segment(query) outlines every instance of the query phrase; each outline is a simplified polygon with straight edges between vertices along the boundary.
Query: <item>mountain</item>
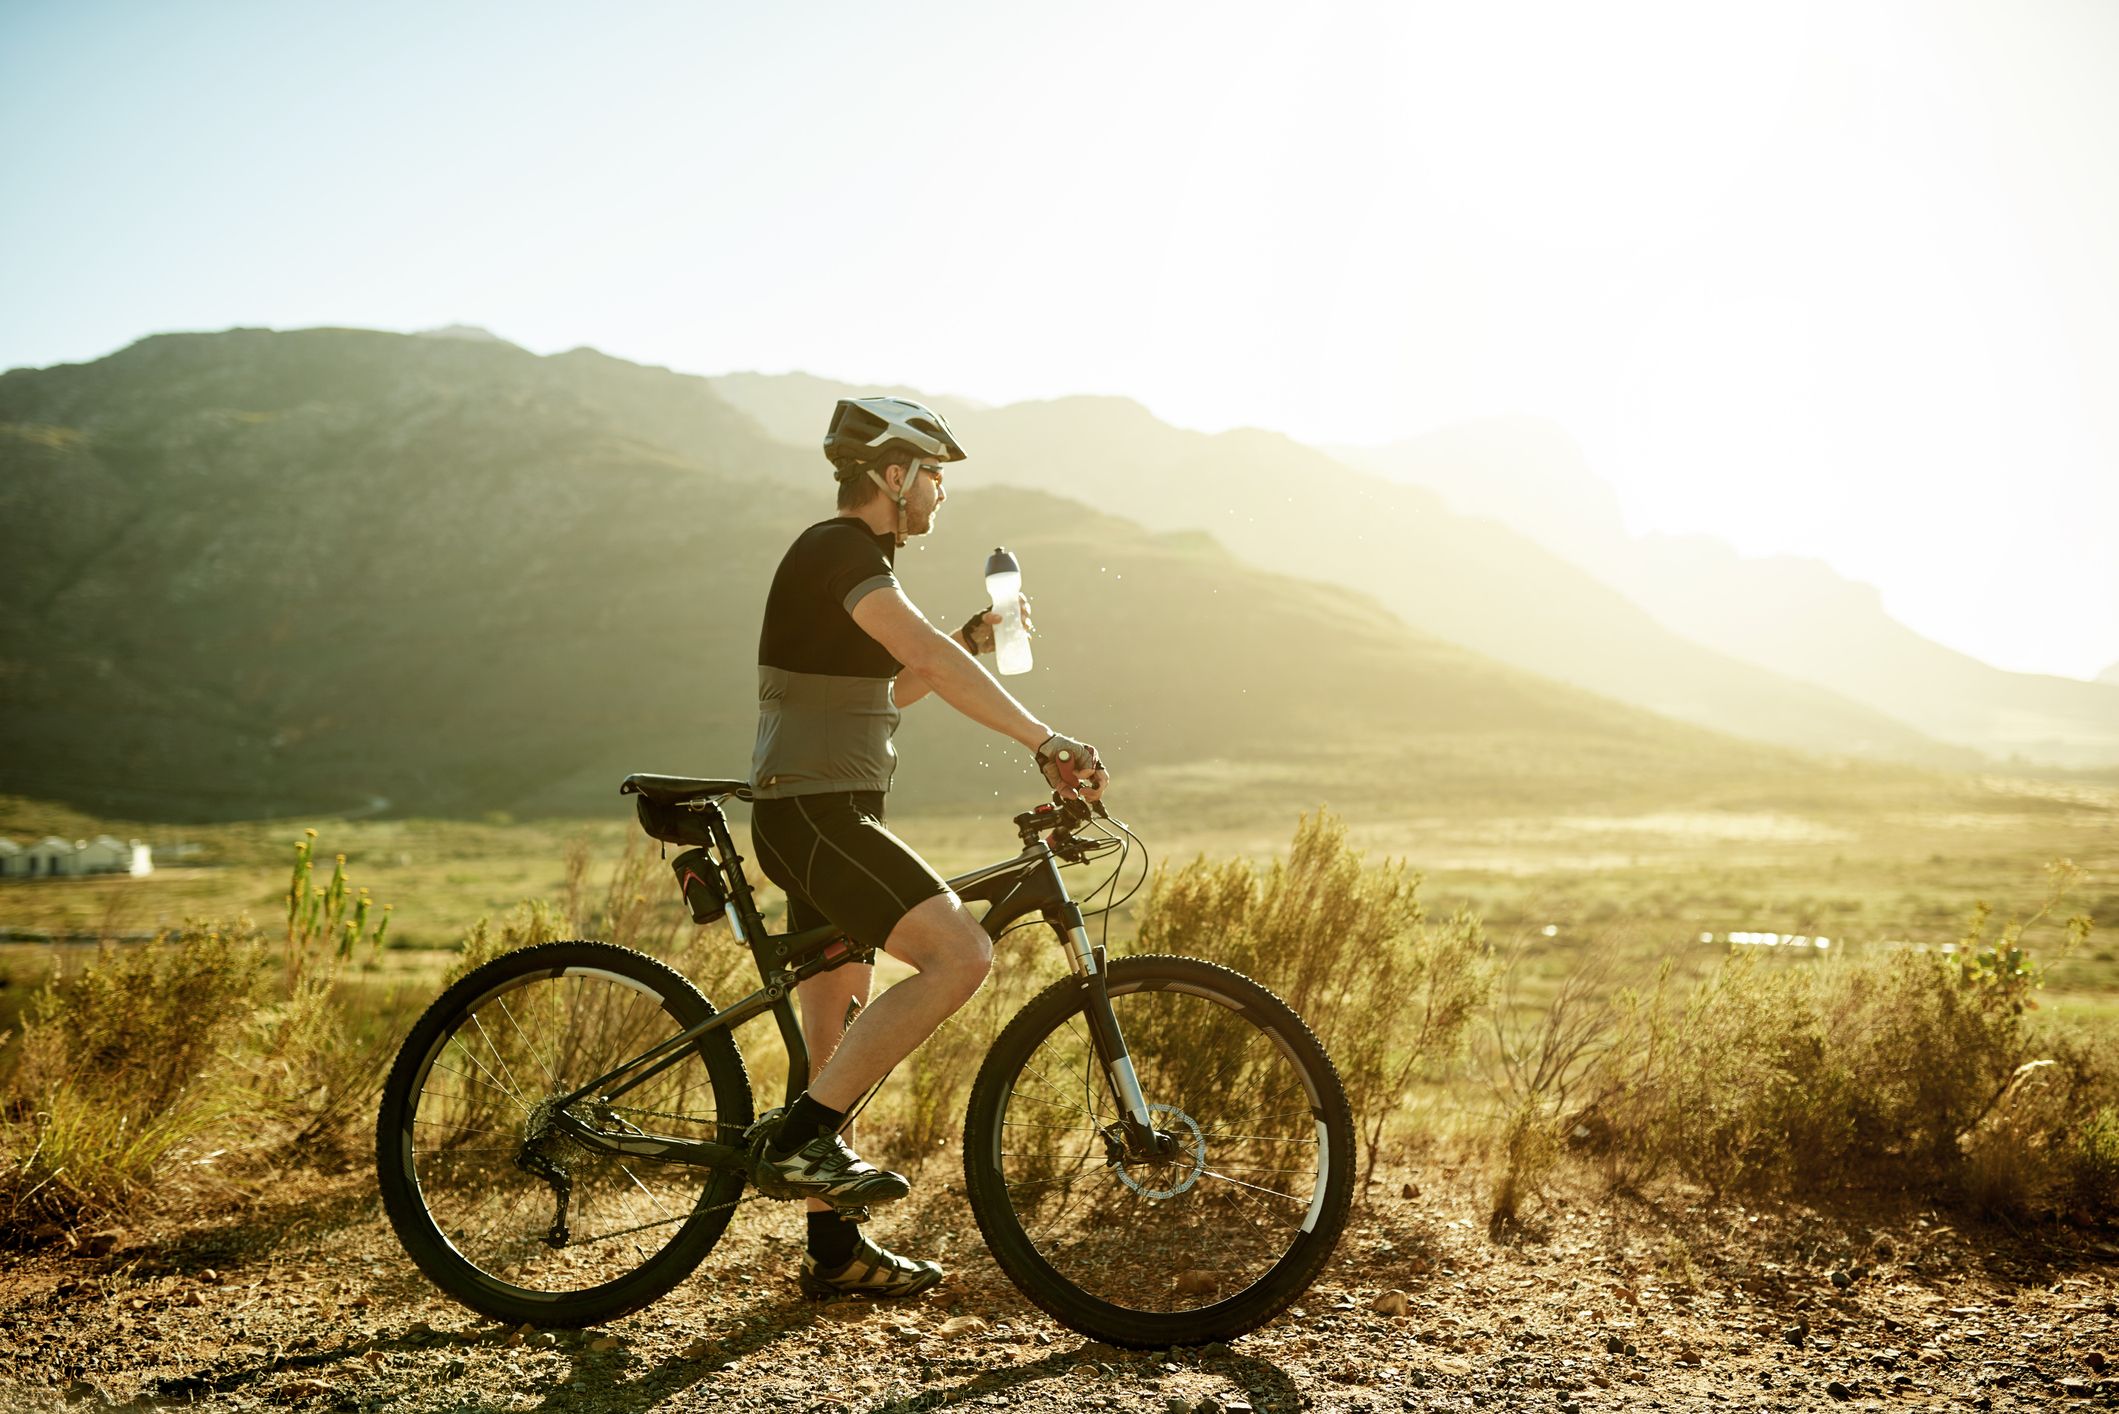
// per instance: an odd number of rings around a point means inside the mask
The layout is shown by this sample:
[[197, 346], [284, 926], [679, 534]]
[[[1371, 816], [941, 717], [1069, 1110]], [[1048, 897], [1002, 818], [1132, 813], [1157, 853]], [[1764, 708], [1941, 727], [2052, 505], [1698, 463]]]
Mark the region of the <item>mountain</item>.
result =
[[[973, 456], [951, 479], [962, 485], [1001, 484], [1046, 488], [1160, 530], [1204, 530], [1245, 560], [1279, 572], [1331, 581], [1372, 596], [1413, 627], [1513, 665], [1685, 721], [1798, 749], [1947, 766], [1973, 765], [1976, 753], [1939, 744], [1891, 716], [1814, 685], [1798, 683], [1685, 638], [1579, 567], [1498, 522], [1456, 513], [1435, 493], [1348, 468], [1323, 453], [1271, 433], [1249, 429], [1211, 436], [1173, 428], [1124, 398], [1079, 398], [947, 411]], [[834, 399], [866, 391], [803, 375], [710, 379], [715, 389], [777, 436], [815, 438]], [[820, 465], [797, 470], [805, 485], [823, 472]]]
[[2102, 670], [2098, 675], [2095, 681], [2099, 683], [2119, 685], [2119, 662], [2115, 662]]
[[1784, 556], [1746, 557], [1714, 536], [1629, 535], [1611, 490], [1589, 468], [1578, 447], [1554, 425], [1530, 419], [1492, 419], [1377, 449], [1341, 449], [1341, 454], [1404, 482], [1435, 491], [1461, 512], [1499, 519], [1609, 584], [1681, 635], [1734, 657], [1845, 696], [1910, 724], [1932, 737], [1994, 755], [2069, 767], [2119, 764], [2119, 693], [2109, 684], [2003, 671], [1924, 638], [1888, 615], [1875, 588], [1846, 578], [1818, 560]]
[[[344, 329], [152, 337], [97, 362], [0, 374], [0, 734], [8, 743], [0, 790], [141, 818], [193, 819], [388, 804], [397, 813], [611, 811], [625, 771], [743, 772], [754, 726], [755, 637], [770, 572], [799, 527], [829, 514], [829, 480], [815, 454], [779, 444], [704, 382], [582, 350], [543, 359], [500, 341], [422, 338]], [[1573, 802], [1708, 792], [1815, 775], [1817, 763], [1674, 723], [1519, 671], [1409, 628], [1366, 596], [1257, 569], [1200, 533], [1163, 534], [1045, 490], [977, 487], [950, 494], [942, 534], [907, 547], [900, 570], [915, 595], [949, 625], [983, 603], [977, 567], [995, 542], [1020, 549], [1039, 603], [1038, 669], [1019, 684], [1040, 713], [1105, 745], [1135, 792], [1202, 808], [1360, 798], [1430, 809], [1440, 800]], [[900, 799], [912, 805], [1015, 808], [1038, 792], [1024, 755], [934, 705], [908, 709]]]
[[419, 331], [416, 336], [426, 338], [452, 338], [480, 342], [509, 343], [483, 327], [458, 323], [439, 327], [434, 329]]

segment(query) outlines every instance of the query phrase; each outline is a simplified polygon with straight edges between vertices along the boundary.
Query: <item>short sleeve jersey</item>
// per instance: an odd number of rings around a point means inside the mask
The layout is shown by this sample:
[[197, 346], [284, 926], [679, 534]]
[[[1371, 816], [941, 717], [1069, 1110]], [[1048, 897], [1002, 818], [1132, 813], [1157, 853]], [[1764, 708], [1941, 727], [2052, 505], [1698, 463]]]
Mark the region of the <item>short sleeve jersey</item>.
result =
[[759, 724], [752, 765], [752, 789], [759, 799], [844, 791], [887, 791], [896, 765], [891, 739], [899, 720], [891, 685], [903, 666], [852, 619], [852, 608], [869, 593], [896, 587], [893, 536], [872, 534], [860, 519], [841, 517], [811, 525], [798, 536], [778, 567], [768, 594], [759, 647]]

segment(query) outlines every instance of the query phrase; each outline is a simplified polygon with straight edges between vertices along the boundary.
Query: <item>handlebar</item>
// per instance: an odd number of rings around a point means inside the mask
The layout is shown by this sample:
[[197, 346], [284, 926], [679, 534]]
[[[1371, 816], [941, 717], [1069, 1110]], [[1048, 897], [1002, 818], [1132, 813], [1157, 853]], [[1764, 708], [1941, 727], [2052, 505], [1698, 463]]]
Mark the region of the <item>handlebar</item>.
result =
[[1096, 818], [1110, 818], [1102, 804], [1054, 792], [1052, 801], [1015, 816], [1013, 822], [1022, 843], [1027, 847], [1043, 834], [1054, 852], [1070, 862], [1083, 862], [1106, 846], [1106, 841], [1080, 841], [1072, 832]]

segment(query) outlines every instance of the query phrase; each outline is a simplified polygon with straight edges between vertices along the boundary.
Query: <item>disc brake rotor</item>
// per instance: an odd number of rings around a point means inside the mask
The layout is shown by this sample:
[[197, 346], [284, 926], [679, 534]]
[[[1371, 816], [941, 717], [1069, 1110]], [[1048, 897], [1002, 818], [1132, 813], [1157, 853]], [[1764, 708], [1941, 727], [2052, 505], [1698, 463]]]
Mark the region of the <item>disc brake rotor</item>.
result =
[[1172, 1156], [1150, 1159], [1120, 1157], [1114, 1165], [1120, 1179], [1128, 1188], [1150, 1200], [1164, 1200], [1189, 1191], [1205, 1168], [1205, 1147], [1201, 1128], [1190, 1116], [1172, 1105], [1150, 1104], [1148, 1109], [1158, 1131], [1171, 1134], [1178, 1139], [1178, 1152]]

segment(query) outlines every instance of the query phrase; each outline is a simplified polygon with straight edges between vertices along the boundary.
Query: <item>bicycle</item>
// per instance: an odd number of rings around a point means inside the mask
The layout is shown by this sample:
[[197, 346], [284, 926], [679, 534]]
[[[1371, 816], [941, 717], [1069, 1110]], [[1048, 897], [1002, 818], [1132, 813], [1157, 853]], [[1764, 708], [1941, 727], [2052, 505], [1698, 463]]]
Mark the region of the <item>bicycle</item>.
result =
[[[1029, 1299], [1068, 1327], [1115, 1345], [1143, 1348], [1230, 1340], [1279, 1314], [1309, 1287], [1337, 1244], [1351, 1204], [1355, 1129], [1334, 1065], [1300, 1017], [1261, 984], [1212, 962], [1173, 956], [1107, 957], [1060, 872], [1120, 850], [1118, 866], [1088, 899], [1115, 885], [1136, 835], [1096, 807], [1059, 799], [1013, 817], [1020, 853], [949, 881], [993, 937], [1043, 923], [1061, 941], [1070, 970], [1016, 1013], [993, 1044], [971, 1088], [964, 1128], [966, 1197], [994, 1259]], [[725, 922], [757, 963], [761, 989], [721, 1010], [663, 961], [593, 940], [544, 943], [497, 958], [455, 981], [412, 1027], [386, 1079], [376, 1135], [383, 1206], [410, 1257], [448, 1296], [508, 1324], [575, 1327], [608, 1321], [653, 1302], [691, 1274], [718, 1241], [743, 1197], [754, 1097], [733, 1030], [769, 1011], [788, 1050], [787, 1099], [807, 1088], [810, 1067], [792, 996], [802, 979], [874, 956], [831, 927], [767, 934], [721, 804], [749, 794], [744, 781], [634, 775], [623, 782], [650, 837], [687, 848], [670, 862], [696, 923]]]

